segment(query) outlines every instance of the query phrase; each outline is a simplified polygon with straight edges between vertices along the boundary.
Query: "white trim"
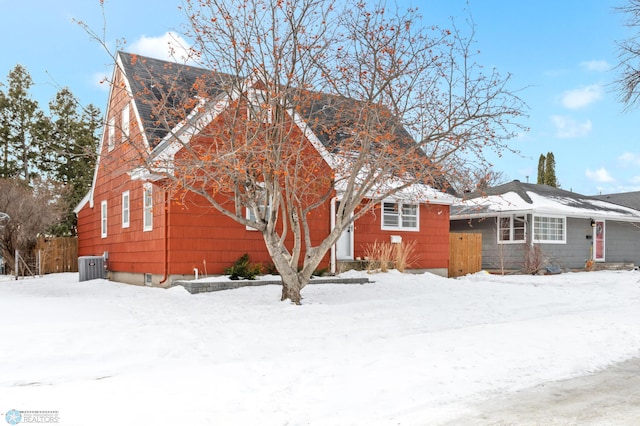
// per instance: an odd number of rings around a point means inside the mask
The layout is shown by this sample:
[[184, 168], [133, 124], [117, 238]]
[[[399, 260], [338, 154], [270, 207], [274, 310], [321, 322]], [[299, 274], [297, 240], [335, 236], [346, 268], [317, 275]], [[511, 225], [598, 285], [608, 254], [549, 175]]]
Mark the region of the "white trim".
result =
[[[544, 214], [534, 214], [532, 218], [532, 231], [531, 229], [532, 241], [533, 243], [546, 244], [567, 244], [567, 217], [565, 216]], [[563, 226], [562, 227], [562, 240], [544, 240], [536, 239], [536, 232], [535, 228], [536, 224], [536, 218], [547, 218], [562, 219]]]
[[107, 200], [103, 200], [102, 202], [101, 200], [101, 222], [100, 220], [101, 228], [101, 238], [107, 238], [108, 234], [108, 207]]
[[267, 100], [267, 91], [251, 87], [246, 90], [247, 110], [247, 119], [253, 121], [259, 121], [263, 123], [269, 124], [273, 123], [273, 109], [270, 105], [266, 108], [263, 108]]
[[[129, 190], [122, 192], [122, 228], [129, 228], [130, 224], [130, 217], [131, 213], [130, 204], [130, 191]], [[126, 203], [124, 202], [126, 198]], [[126, 216], [126, 221], [125, 219]]]
[[121, 111], [121, 141], [126, 142], [130, 135], [130, 103], [131, 103], [128, 99]]
[[107, 146], [108, 152], [110, 152], [114, 150], [115, 146], [115, 117], [112, 116], [112, 117], [108, 119], [106, 127], [107, 139]]
[[[496, 232], [497, 244], [522, 244], [526, 242], [527, 236], [527, 214], [512, 214], [510, 215], [500, 215], [496, 217]], [[515, 217], [524, 217], [524, 223], [523, 228], [524, 234], [522, 239], [515, 240]], [[509, 240], [503, 240], [500, 238], [501, 234], [501, 230], [500, 219], [506, 219], [509, 219]]]
[[[381, 214], [381, 229], [384, 230], [405, 231], [410, 232], [420, 232], [420, 204], [414, 203], [408, 203], [400, 201], [390, 200], [384, 200], [380, 202]], [[415, 217], [416, 223], [416, 227], [408, 227], [402, 226], [403, 221], [403, 217], [402, 206], [405, 205], [411, 206], [415, 207], [416, 211]], [[397, 212], [396, 216], [398, 221], [398, 226], [385, 225], [385, 216], [384, 205], [386, 204], [393, 204], [397, 206]]]
[[336, 160], [324, 146], [320, 140], [310, 128], [306, 122], [292, 109], [288, 109], [287, 112], [291, 117], [298, 128], [302, 131], [304, 135], [311, 143], [316, 150], [321, 156], [324, 161], [328, 164], [331, 169], [335, 171], [337, 166]]
[[[153, 228], [153, 191], [152, 184], [146, 182], [143, 186], [143, 231], [151, 231]], [[147, 196], [147, 191], [149, 191], [149, 198], [150, 204], [147, 204], [148, 201]], [[147, 217], [147, 212], [149, 212], [149, 217]]]
[[[593, 233], [592, 242], [593, 246], [592, 259], [596, 262], [605, 262], [606, 254], [606, 221], [602, 219], [595, 219], [595, 225], [593, 228]], [[602, 247], [602, 257], [596, 257], [596, 253], [597, 253], [596, 249], [597, 237], [596, 239], [597, 231], [597, 226], [598, 222], [602, 222], [603, 227], [602, 232], [603, 232]]]

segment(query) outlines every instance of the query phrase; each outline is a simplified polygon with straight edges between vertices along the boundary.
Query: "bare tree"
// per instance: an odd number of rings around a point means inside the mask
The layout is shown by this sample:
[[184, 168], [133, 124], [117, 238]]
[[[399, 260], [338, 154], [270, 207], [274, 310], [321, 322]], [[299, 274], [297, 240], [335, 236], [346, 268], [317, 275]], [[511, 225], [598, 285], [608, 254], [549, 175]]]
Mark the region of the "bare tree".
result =
[[640, 97], [640, 92], [638, 89], [640, 82], [640, 0], [628, 0], [628, 4], [616, 10], [623, 13], [627, 16], [626, 25], [634, 32], [628, 39], [618, 42], [618, 52], [620, 62], [617, 67], [621, 75], [616, 82], [619, 88], [621, 101], [629, 108], [637, 104]]
[[[491, 71], [487, 76], [475, 62], [472, 38], [464, 38], [458, 29], [448, 30], [424, 24], [417, 10], [397, 11], [388, 9], [383, 3], [373, 6], [358, 1], [336, 2], [329, 0], [186, 0], [185, 10], [188, 21], [187, 37], [195, 41], [188, 58], [211, 72], [201, 74], [186, 94], [176, 82], [139, 79], [140, 95], [146, 99], [162, 135], [150, 148], [132, 140], [146, 172], [159, 185], [178, 194], [197, 194], [223, 214], [262, 233], [267, 249], [283, 281], [282, 298], [300, 303], [300, 292], [320, 262], [345, 229], [389, 196], [402, 196], [419, 202], [432, 187], [446, 190], [447, 177], [461, 172], [468, 162], [484, 163], [484, 150], [508, 150], [507, 140], [522, 128], [517, 122], [524, 104], [507, 86], [508, 80]], [[324, 235], [313, 234], [311, 222], [319, 215], [329, 215], [329, 200], [337, 200], [334, 226]]]
[[0, 179], [0, 212], [4, 212], [8, 216], [0, 225], [0, 249], [5, 260], [11, 269], [16, 248], [27, 253], [35, 247], [38, 236], [43, 234], [60, 219], [65, 206], [61, 203], [60, 187], [52, 187], [50, 183], [36, 179], [31, 182], [32, 188], [21, 181], [14, 179]]

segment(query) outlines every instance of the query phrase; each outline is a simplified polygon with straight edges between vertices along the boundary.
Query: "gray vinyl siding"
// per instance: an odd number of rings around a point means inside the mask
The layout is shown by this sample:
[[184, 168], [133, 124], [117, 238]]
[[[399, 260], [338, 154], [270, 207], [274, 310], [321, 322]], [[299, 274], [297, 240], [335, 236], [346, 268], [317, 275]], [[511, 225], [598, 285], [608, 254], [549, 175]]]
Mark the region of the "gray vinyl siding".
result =
[[640, 224], [634, 223], [605, 221], [605, 262], [620, 263], [633, 263], [640, 266]]
[[543, 254], [548, 259], [548, 263], [564, 268], [584, 268], [586, 263], [591, 257], [591, 244], [593, 240], [587, 236], [591, 237], [594, 234], [589, 219], [566, 218], [566, 244], [539, 244]]
[[457, 232], [466, 233], [482, 233], [482, 268], [489, 270], [518, 270], [522, 269], [525, 250], [525, 243], [497, 244], [497, 224], [495, 216], [490, 218], [466, 220], [455, 220], [451, 221], [450, 231], [453, 233]]
[[[451, 233], [461, 232], [466, 233], [482, 233], [482, 268], [490, 270], [521, 270], [524, 264], [526, 249], [526, 243], [497, 244], [497, 238], [496, 217], [466, 220], [451, 220]], [[547, 259], [546, 263], [555, 265], [565, 269], [583, 269], [586, 263], [592, 256], [593, 229], [590, 223], [590, 219], [566, 218], [566, 243], [553, 244], [545, 243], [536, 244], [541, 250], [543, 256]], [[605, 221], [605, 261], [613, 263], [633, 263], [640, 266], [640, 224], [633, 224], [621, 222]], [[532, 216], [527, 214], [527, 237], [531, 239]]]

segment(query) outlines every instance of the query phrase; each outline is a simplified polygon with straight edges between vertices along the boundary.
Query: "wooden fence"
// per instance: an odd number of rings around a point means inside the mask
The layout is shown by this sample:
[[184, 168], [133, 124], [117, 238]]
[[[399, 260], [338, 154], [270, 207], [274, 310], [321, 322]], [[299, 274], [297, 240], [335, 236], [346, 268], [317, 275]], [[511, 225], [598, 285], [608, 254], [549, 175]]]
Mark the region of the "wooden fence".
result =
[[63, 237], [47, 238], [41, 237], [38, 241], [35, 251], [38, 255], [39, 263], [39, 274], [67, 272], [78, 272], [78, 241], [76, 237]]
[[450, 233], [450, 251], [449, 268], [448, 273], [449, 277], [456, 277], [480, 271], [482, 268], [482, 234], [478, 233]]

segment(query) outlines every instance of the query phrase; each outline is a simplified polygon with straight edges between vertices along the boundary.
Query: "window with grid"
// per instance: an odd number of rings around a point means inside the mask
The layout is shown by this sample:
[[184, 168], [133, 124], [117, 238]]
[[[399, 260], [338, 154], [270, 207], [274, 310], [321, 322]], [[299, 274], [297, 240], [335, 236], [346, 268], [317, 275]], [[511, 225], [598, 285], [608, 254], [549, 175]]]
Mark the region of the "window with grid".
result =
[[418, 230], [418, 215], [419, 210], [417, 205], [412, 204], [408, 204], [388, 202], [383, 202], [382, 229], [399, 230]]
[[121, 122], [122, 130], [122, 141], [124, 142], [128, 139], [129, 135], [130, 127], [130, 108], [128, 103], [123, 107], [121, 117], [122, 124]]
[[247, 108], [248, 118], [251, 120], [260, 121], [264, 123], [272, 123], [272, 112], [271, 108], [268, 104], [267, 93], [264, 91], [252, 89], [247, 92]]
[[146, 231], [152, 230], [153, 226], [153, 208], [152, 185], [150, 184], [145, 184], [143, 188], [143, 230]]
[[110, 151], [114, 149], [115, 145], [115, 120], [112, 116], [112, 118], [108, 120], [107, 127], [107, 132], [108, 150]]
[[534, 242], [561, 243], [566, 242], [566, 234], [565, 219], [564, 217], [542, 216], [534, 216], [533, 225], [533, 238]]
[[129, 191], [125, 191], [122, 195], [122, 228], [128, 228], [130, 225], [130, 200]]
[[107, 220], [108, 216], [107, 201], [105, 200], [101, 202], [101, 237], [106, 239], [107, 235]]
[[510, 216], [498, 217], [498, 243], [517, 243], [524, 242], [526, 239], [526, 217], [523, 215], [512, 215]]

